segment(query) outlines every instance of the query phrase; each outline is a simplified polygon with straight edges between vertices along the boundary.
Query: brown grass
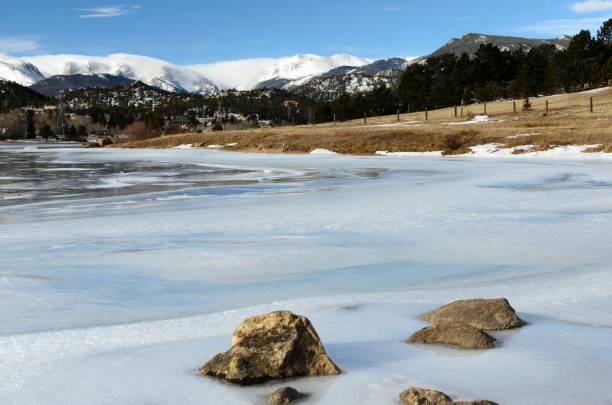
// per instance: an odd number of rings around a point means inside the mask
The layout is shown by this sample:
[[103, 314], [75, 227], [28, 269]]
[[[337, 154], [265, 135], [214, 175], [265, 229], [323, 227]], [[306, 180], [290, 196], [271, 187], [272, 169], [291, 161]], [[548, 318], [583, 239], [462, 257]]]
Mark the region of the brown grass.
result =
[[[427, 122], [422, 112], [400, 115], [400, 126], [395, 115], [368, 119], [368, 125], [363, 126], [363, 119], [340, 123], [266, 129], [254, 129], [167, 136], [128, 144], [127, 147], [164, 148], [187, 144], [199, 146], [237, 144], [235, 148], [226, 148], [231, 150], [297, 153], [307, 153], [319, 147], [346, 154], [369, 155], [377, 151], [408, 152], [442, 151], [449, 155], [469, 152], [469, 146], [488, 143], [499, 143], [507, 147], [534, 145], [534, 150], [544, 150], [552, 146], [565, 145], [603, 145], [600, 149], [606, 152], [612, 151], [612, 90], [596, 93], [587, 93], [538, 98], [531, 99], [532, 111], [521, 111], [522, 101], [517, 101], [517, 114], [513, 114], [512, 102], [499, 102], [486, 104], [488, 113], [496, 122], [459, 125], [448, 125], [453, 122], [466, 121], [483, 112], [483, 106], [478, 104], [464, 107], [464, 117], [454, 117], [454, 108], [429, 111]], [[588, 108], [590, 96], [594, 97], [595, 111], [591, 114]], [[544, 116], [544, 102], [549, 99], [549, 114]], [[418, 120], [418, 124], [409, 124]]]

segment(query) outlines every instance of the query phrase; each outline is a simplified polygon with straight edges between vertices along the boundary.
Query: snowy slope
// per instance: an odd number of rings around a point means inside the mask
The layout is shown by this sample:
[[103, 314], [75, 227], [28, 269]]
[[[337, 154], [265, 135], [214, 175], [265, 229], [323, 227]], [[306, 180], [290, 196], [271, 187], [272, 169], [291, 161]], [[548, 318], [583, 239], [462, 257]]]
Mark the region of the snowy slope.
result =
[[20, 84], [26, 86], [34, 84], [44, 78], [40, 71], [33, 65], [22, 61], [9, 59], [3, 60], [0, 59], [0, 80], [12, 81]]
[[213, 81], [221, 88], [235, 88], [241, 90], [253, 89], [260, 83], [274, 80], [283, 81], [286, 86], [293, 87], [303, 83], [314, 77], [341, 66], [353, 66], [357, 67], [369, 64], [372, 60], [345, 54], [338, 54], [326, 57], [309, 54], [302, 54], [293, 56], [275, 59], [271, 58], [249, 59], [188, 66], [194, 70], [199, 72]]

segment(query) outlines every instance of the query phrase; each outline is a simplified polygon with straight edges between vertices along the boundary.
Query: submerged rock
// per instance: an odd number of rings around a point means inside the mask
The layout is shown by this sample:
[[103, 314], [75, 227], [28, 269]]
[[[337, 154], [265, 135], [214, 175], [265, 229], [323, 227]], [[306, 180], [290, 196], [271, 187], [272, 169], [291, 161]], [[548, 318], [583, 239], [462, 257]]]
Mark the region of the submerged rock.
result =
[[414, 387], [400, 393], [400, 399], [403, 405], [450, 405], [454, 402], [445, 394], [438, 391]]
[[498, 405], [497, 403], [485, 400], [463, 401], [452, 401], [452, 399], [442, 392], [433, 390], [413, 387], [400, 393], [400, 399], [403, 405]]
[[305, 397], [306, 395], [301, 393], [295, 389], [291, 387], [286, 387], [279, 389], [270, 395], [267, 400], [268, 405], [277, 405], [288, 404], [292, 402], [296, 401]]
[[453, 322], [441, 321], [432, 326], [420, 330], [416, 332], [405, 341], [408, 343], [445, 344], [463, 347], [473, 349], [489, 349], [495, 347], [495, 338], [480, 330], [470, 325], [461, 323]]
[[252, 317], [244, 320], [234, 332], [232, 338], [232, 345], [228, 351], [217, 355], [203, 366], [199, 371], [201, 375], [221, 378], [234, 384], [249, 385], [261, 383], [271, 380], [307, 376], [322, 376], [339, 374], [340, 370], [328, 356], [316, 332], [308, 319], [289, 312], [275, 312], [265, 315]]
[[526, 324], [516, 314], [514, 310], [506, 299], [473, 299], [457, 301], [421, 315], [422, 319], [430, 322], [434, 325], [443, 321], [447, 321], [459, 323], [465, 323], [482, 330], [501, 330], [517, 328]]

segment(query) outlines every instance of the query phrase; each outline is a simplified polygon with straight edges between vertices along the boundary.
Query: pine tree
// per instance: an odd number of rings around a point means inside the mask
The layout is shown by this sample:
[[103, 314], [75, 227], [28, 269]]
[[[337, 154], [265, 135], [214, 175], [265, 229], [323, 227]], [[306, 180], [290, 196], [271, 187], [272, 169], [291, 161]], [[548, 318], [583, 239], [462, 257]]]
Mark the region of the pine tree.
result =
[[46, 140], [51, 137], [54, 137], [55, 135], [52, 130], [50, 126], [51, 125], [45, 124], [42, 128], [40, 132], [40, 136]]
[[88, 134], [87, 127], [83, 125], [80, 125], [77, 130], [77, 134], [79, 139], [81, 140], [85, 140], [87, 138]]
[[608, 20], [604, 22], [601, 28], [598, 32], [597, 37], [598, 41], [602, 42], [604, 45], [608, 46], [612, 46], [612, 19], [608, 19]]
[[34, 121], [34, 112], [30, 109], [27, 114], [27, 121], [26, 138], [29, 139], [33, 139], [36, 137], [36, 133]]

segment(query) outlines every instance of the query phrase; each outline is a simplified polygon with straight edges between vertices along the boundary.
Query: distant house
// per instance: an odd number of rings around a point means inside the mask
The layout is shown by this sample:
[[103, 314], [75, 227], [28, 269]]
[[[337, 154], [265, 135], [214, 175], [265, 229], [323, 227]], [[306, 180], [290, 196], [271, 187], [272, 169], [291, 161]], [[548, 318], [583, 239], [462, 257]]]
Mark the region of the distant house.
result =
[[175, 132], [195, 131], [199, 123], [200, 122], [196, 120], [184, 115], [179, 115], [171, 119], [169, 123], [170, 131]]

